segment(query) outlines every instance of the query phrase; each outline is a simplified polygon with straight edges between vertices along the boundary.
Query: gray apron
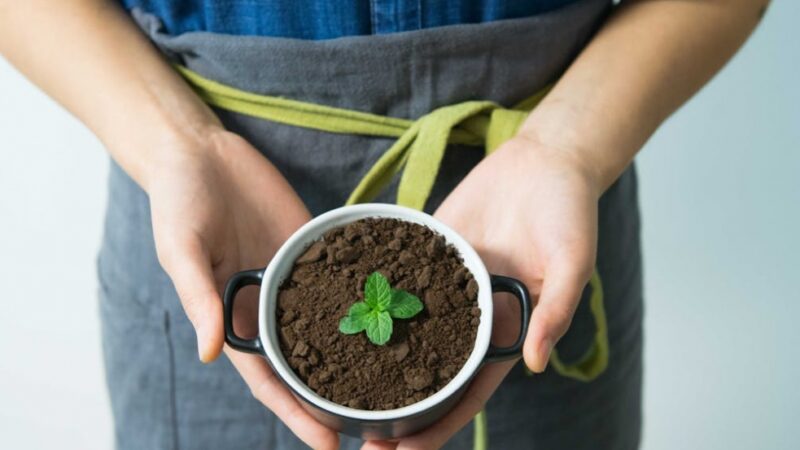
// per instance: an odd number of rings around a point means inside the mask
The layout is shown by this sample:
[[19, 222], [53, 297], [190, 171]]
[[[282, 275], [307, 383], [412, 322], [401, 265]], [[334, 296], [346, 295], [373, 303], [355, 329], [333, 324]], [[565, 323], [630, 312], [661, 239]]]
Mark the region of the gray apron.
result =
[[[167, 57], [209, 78], [247, 91], [413, 120], [440, 106], [476, 99], [511, 105], [534, 94], [560, 75], [602, 22], [610, 7], [610, 0], [581, 0], [558, 10], [529, 18], [453, 26], [376, 36], [359, 36], [320, 41], [222, 35], [203, 32], [167, 36], [157, 18], [135, 10], [135, 20]], [[253, 398], [243, 380], [224, 357], [209, 366], [198, 362], [194, 333], [170, 281], [156, 260], [147, 195], [112, 161], [104, 238], [98, 260], [104, 357], [119, 449], [297, 449], [306, 447], [273, 414]], [[490, 449], [629, 449], [638, 447], [641, 419], [642, 347], [642, 292], [636, 178], [631, 166], [600, 200], [598, 270], [603, 280], [610, 347], [609, 367], [599, 378], [587, 383], [563, 377], [551, 370], [529, 377], [518, 363], [486, 405]], [[390, 139], [328, 133], [269, 122], [223, 110], [215, 110], [228, 129], [244, 137], [264, 154], [286, 177], [314, 215], [342, 205], [363, 175], [392, 143]], [[426, 210], [431, 213], [460, 180], [482, 159], [482, 148], [448, 149]], [[594, 328], [586, 292], [568, 333], [557, 346], [564, 362], [578, 359], [592, 341]], [[472, 445], [472, 426], [466, 426], [446, 446], [462, 450]], [[396, 182], [376, 200], [394, 202]], [[359, 448], [360, 440], [343, 436], [342, 448]]]

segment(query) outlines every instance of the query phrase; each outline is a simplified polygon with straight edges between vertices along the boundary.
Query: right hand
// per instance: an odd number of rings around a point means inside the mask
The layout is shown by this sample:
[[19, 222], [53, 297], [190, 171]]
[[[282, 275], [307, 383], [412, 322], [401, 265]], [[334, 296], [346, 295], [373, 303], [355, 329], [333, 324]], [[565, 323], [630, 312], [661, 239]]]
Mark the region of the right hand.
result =
[[[262, 266], [272, 257], [282, 243], [299, 227], [310, 219], [310, 215], [300, 199], [277, 169], [253, 147], [238, 135], [219, 129], [208, 134], [207, 139], [194, 139], [191, 145], [185, 142], [169, 146], [172, 151], [162, 153], [159, 160], [148, 173], [145, 185], [150, 199], [153, 231], [159, 261], [173, 282], [186, 313], [196, 331], [199, 357], [203, 362], [211, 362], [221, 353], [224, 342], [222, 303], [220, 294], [228, 277], [236, 271]], [[306, 443], [316, 449], [338, 448], [338, 434], [313, 419], [276, 377], [261, 357], [226, 349], [227, 356], [247, 383], [254, 396], [273, 412]], [[257, 302], [243, 291], [243, 297], [237, 304], [235, 325], [240, 335], [256, 335]]]

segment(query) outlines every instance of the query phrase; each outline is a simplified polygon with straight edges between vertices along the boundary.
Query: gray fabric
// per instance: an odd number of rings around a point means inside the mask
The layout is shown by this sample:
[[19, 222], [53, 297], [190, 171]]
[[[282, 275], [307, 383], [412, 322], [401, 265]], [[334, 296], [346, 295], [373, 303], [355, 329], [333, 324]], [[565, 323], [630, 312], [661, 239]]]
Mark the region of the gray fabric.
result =
[[[527, 97], [558, 76], [591, 35], [607, 12], [609, 0], [581, 0], [566, 8], [540, 16], [474, 25], [463, 25], [387, 35], [315, 41], [193, 33], [172, 37], [164, 35], [156, 18], [135, 11], [137, 21], [165, 54], [210, 78], [251, 91], [414, 119], [438, 106], [473, 99], [490, 99], [507, 105]], [[98, 262], [105, 361], [119, 449], [288, 449], [305, 448], [280, 421], [250, 396], [248, 389], [225, 358], [205, 367], [197, 361], [194, 334], [167, 276], [156, 261], [147, 196], [119, 167], [112, 163], [105, 234]], [[631, 449], [639, 442], [642, 365], [642, 296], [636, 180], [631, 167], [601, 199], [598, 268], [605, 285], [611, 352], [610, 369], [595, 381], [586, 384], [561, 377], [551, 370], [531, 378], [517, 365], [487, 405], [491, 449]], [[371, 164], [389, 147], [391, 140], [331, 134], [276, 124], [224, 111], [217, 111], [226, 126], [250, 141], [281, 170], [315, 215], [341, 205]], [[431, 212], [481, 157], [481, 149], [455, 147], [448, 150], [435, 189], [426, 209]], [[576, 358], [588, 346], [594, 327], [584, 300], [559, 348], [565, 359]], [[459, 450], [472, 445], [472, 426], [465, 427], [447, 446]], [[360, 441], [345, 437], [342, 448], [357, 448]], [[394, 185], [378, 201], [392, 202]]]

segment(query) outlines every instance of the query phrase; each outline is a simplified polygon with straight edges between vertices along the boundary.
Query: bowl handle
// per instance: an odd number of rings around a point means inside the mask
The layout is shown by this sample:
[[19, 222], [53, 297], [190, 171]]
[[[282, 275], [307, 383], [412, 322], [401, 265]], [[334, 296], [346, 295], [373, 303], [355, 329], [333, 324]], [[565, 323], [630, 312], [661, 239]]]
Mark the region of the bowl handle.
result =
[[507, 347], [497, 347], [490, 344], [489, 348], [484, 358], [484, 362], [496, 362], [519, 358], [522, 354], [522, 348], [527, 333], [532, 307], [530, 296], [526, 286], [519, 280], [509, 277], [497, 275], [491, 275], [491, 282], [492, 292], [503, 292], [510, 293], [515, 296], [520, 303], [521, 311], [521, 319], [519, 335], [515, 343]]
[[265, 353], [261, 342], [258, 336], [251, 339], [245, 339], [240, 337], [234, 332], [233, 321], [234, 301], [239, 290], [244, 287], [250, 285], [260, 285], [262, 281], [265, 269], [256, 269], [235, 273], [228, 281], [225, 289], [223, 298], [224, 308], [224, 318], [225, 340], [228, 345], [237, 350], [245, 352], [263, 354]]

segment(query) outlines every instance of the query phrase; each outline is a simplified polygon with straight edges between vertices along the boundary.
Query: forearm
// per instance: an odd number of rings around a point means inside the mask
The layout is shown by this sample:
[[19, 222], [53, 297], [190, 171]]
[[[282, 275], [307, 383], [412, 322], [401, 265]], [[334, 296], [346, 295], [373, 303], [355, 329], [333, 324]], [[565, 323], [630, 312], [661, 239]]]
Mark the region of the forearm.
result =
[[520, 135], [554, 149], [572, 152], [594, 179], [600, 193], [612, 184], [659, 125], [722, 67], [744, 41], [758, 22], [768, 0], [640, 0], [623, 3], [562, 77], [551, 92], [532, 113], [520, 129]]
[[141, 185], [146, 186], [149, 169], [166, 151], [206, 139], [205, 134], [218, 123], [216, 118], [166, 62], [120, 7], [111, 1], [95, 0], [54, 1], [33, 0], [18, 1], [0, 0], [0, 52], [26, 76], [75, 115], [95, 133], [125, 170]]

